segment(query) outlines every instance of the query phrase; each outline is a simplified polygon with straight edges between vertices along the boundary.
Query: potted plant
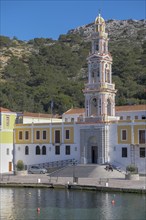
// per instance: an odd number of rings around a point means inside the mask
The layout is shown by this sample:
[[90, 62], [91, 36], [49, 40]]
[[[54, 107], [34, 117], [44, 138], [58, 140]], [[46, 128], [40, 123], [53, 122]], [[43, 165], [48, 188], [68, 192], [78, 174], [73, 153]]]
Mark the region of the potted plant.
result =
[[138, 167], [132, 164], [131, 164], [127, 166], [126, 169], [126, 174], [125, 179], [130, 180], [139, 180]]
[[24, 164], [22, 160], [18, 160], [16, 166], [17, 169], [16, 174], [19, 175], [26, 175], [27, 174], [27, 170], [23, 169], [25, 168]]

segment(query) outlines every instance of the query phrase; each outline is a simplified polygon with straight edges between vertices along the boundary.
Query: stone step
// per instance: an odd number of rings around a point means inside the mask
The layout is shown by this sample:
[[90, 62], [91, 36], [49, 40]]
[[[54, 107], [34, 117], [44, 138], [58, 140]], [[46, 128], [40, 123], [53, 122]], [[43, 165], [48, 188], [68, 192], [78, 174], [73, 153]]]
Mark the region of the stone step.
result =
[[125, 176], [124, 174], [114, 169], [112, 170], [114, 171], [106, 171], [105, 169], [105, 165], [84, 165], [78, 164], [80, 165], [72, 166], [71, 165], [61, 169], [49, 175], [56, 177], [73, 177], [73, 176], [78, 177], [85, 178], [83, 177], [90, 178], [124, 178]]

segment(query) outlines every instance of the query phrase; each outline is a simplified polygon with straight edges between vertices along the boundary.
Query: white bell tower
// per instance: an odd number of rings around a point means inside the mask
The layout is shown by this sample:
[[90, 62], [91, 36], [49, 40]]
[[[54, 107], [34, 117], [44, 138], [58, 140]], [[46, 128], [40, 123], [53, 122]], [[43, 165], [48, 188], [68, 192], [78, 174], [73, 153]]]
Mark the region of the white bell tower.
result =
[[91, 37], [92, 37], [92, 44], [91, 51], [87, 59], [88, 63], [88, 82], [85, 86], [84, 92], [85, 98], [85, 110], [86, 120], [96, 119], [96, 121], [105, 120], [114, 120], [115, 118], [115, 96], [116, 92], [115, 88], [115, 84], [112, 83], [112, 58], [109, 52], [108, 51], [108, 35], [105, 31], [105, 22], [103, 18], [99, 15], [95, 20], [95, 29]]

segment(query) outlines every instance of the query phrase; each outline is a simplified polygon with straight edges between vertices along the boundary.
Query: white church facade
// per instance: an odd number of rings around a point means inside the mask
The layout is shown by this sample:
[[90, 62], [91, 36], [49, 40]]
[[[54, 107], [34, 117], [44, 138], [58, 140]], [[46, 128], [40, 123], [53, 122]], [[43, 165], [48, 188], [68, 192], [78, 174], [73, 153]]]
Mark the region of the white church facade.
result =
[[[62, 119], [49, 119], [48, 115], [29, 113], [28, 114], [16, 115], [16, 122], [13, 131], [13, 152], [12, 156], [13, 170], [18, 160], [23, 160], [24, 164], [28, 166], [34, 164], [43, 164], [51, 162], [76, 159], [80, 164], [101, 164], [110, 163], [125, 170], [126, 166], [132, 164], [136, 165], [138, 168], [140, 173], [146, 173], [146, 105], [119, 106], [115, 107], [115, 98], [117, 90], [115, 89], [115, 85], [112, 81], [112, 57], [108, 50], [108, 35], [105, 30], [105, 20], [99, 15], [95, 20], [95, 29], [92, 35], [91, 52], [87, 58], [88, 66], [88, 81], [83, 91], [85, 99], [85, 109], [79, 109], [75, 108], [69, 110], [62, 115]], [[0, 160], [0, 172], [10, 172], [9, 167], [7, 163], [4, 168]], [[3, 148], [3, 144], [1, 144], [1, 149]], [[3, 126], [1, 122], [1, 129]], [[3, 159], [5, 156], [3, 152]]]

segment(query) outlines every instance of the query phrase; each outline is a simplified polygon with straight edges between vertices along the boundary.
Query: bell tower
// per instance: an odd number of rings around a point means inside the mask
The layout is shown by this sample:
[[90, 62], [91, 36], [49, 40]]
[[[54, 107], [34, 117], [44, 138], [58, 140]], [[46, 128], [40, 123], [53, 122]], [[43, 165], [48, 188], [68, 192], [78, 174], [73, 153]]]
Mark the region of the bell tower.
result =
[[96, 17], [94, 25], [94, 32], [92, 33], [91, 40], [91, 51], [88, 57], [87, 56], [88, 68], [88, 82], [85, 86], [84, 92], [85, 100], [85, 110], [86, 120], [92, 120], [96, 119], [96, 121], [105, 120], [113, 120], [115, 117], [115, 96], [116, 92], [115, 88], [115, 84], [112, 83], [112, 58], [109, 52], [108, 51], [108, 35], [105, 31], [105, 22], [99, 13], [98, 17]]

